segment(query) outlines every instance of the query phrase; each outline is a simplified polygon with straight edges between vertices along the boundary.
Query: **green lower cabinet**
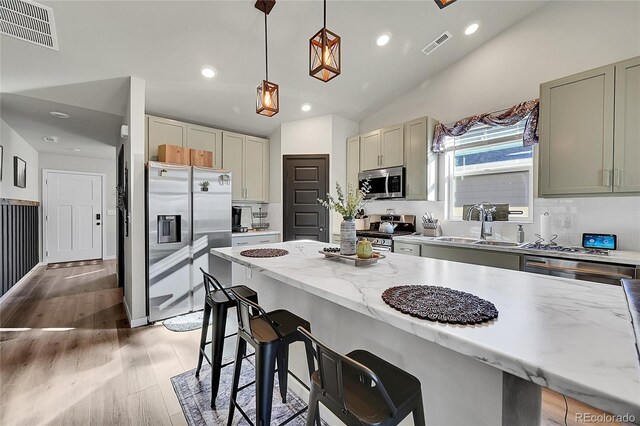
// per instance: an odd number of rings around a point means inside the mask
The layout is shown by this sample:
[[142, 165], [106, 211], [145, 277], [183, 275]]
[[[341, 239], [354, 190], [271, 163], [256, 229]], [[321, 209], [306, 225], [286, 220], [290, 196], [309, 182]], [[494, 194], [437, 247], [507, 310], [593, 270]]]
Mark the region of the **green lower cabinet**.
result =
[[420, 251], [422, 257], [436, 259], [479, 265], [494, 267], [512, 270], [520, 270], [520, 255], [493, 251], [484, 249], [470, 248], [470, 249], [455, 247], [447, 247], [440, 245], [429, 245], [423, 244]]

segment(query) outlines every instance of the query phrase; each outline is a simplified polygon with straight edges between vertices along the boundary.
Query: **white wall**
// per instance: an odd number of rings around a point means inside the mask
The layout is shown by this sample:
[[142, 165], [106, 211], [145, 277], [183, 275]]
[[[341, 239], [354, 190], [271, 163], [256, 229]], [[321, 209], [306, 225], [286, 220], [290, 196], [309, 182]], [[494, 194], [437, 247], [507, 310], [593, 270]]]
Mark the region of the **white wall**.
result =
[[[524, 20], [514, 25], [459, 61], [423, 83], [417, 88], [364, 119], [360, 124], [361, 133], [426, 115], [434, 117], [447, 124], [470, 115], [498, 110], [523, 101], [539, 97], [539, 85], [544, 82], [640, 55], [640, 2], [589, 1], [584, 2], [550, 2]], [[619, 234], [620, 249], [640, 250], [640, 197], [601, 197], [557, 200], [534, 199], [534, 224], [524, 226], [528, 240], [536, 238], [532, 235], [539, 230], [537, 217], [547, 210], [552, 214], [552, 232], [560, 235], [558, 242], [562, 244], [580, 244], [579, 235], [583, 232], [609, 232]], [[398, 213], [421, 215], [430, 209], [440, 218], [444, 218], [444, 202], [375, 202], [366, 210], [370, 212], [383, 212], [390, 206], [395, 206]], [[445, 232], [451, 234], [478, 234], [479, 228], [474, 224], [447, 221], [444, 226]], [[496, 229], [501, 236], [513, 239], [517, 228], [514, 224], [497, 224]], [[437, 61], [437, 51], [433, 57]]]
[[121, 141], [125, 147], [125, 166], [128, 170], [129, 202], [129, 234], [124, 243], [125, 261], [124, 301], [129, 321], [133, 327], [146, 324], [146, 263], [145, 186], [145, 161], [144, 157], [145, 143], [145, 127], [144, 123], [145, 105], [145, 81], [136, 77], [130, 77], [130, 93], [124, 123], [129, 126], [129, 138]]
[[[354, 122], [335, 115], [325, 115], [281, 124], [278, 130], [270, 136], [271, 146], [271, 159], [270, 168], [271, 188], [269, 210], [269, 221], [272, 229], [282, 231], [282, 192], [283, 188], [282, 155], [319, 154], [329, 154], [329, 185], [331, 192], [335, 194], [335, 182], [339, 181], [344, 188], [346, 181], [346, 138], [358, 133], [358, 124]], [[329, 228], [330, 233], [339, 222], [332, 212], [332, 218]]]
[[[20, 136], [4, 121], [0, 119], [0, 143], [3, 147], [2, 168], [2, 179], [0, 182], [0, 198], [4, 198], [34, 201], [40, 201], [39, 192], [39, 163], [38, 152], [25, 140]], [[21, 188], [14, 186], [14, 155], [25, 161], [27, 174], [26, 179], [26, 188]]]
[[[55, 154], [43, 152], [39, 154], [39, 178], [38, 178], [40, 198], [42, 201], [42, 170], [46, 169], [97, 173], [106, 175], [106, 192], [105, 196], [106, 200], [105, 212], [116, 209], [116, 173], [115, 148], [113, 148], [113, 159], [109, 160], [105, 159], [86, 157]], [[117, 233], [116, 228], [116, 215], [111, 216], [107, 215], [103, 218], [104, 236], [106, 243], [105, 258], [115, 258]]]

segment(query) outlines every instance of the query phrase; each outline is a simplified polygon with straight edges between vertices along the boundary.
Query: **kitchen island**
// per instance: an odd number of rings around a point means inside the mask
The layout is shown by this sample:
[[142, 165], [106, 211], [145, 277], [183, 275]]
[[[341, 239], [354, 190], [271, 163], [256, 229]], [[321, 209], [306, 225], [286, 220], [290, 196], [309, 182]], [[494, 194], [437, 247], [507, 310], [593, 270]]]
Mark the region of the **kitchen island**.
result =
[[[319, 252], [326, 244], [309, 241], [292, 241], [269, 246], [289, 250], [289, 255], [277, 258], [250, 258], [239, 255], [244, 248], [215, 248], [210, 253], [247, 268], [244, 282], [259, 293], [260, 302], [268, 309], [285, 308], [309, 320], [314, 334], [339, 351], [346, 352], [358, 348], [367, 349], [415, 375], [422, 383], [427, 425], [467, 424], [480, 425], [535, 424], [539, 421], [540, 387], [546, 387], [606, 411], [620, 415], [629, 414], [640, 420], [640, 367], [623, 291], [618, 287], [492, 268], [389, 253], [375, 265], [357, 268], [345, 261], [327, 260]], [[424, 284], [444, 286], [474, 294], [495, 304], [500, 316], [492, 322], [474, 326], [447, 325], [411, 317], [389, 307], [380, 296], [387, 287], [406, 284]], [[291, 369], [300, 377], [304, 377], [304, 355], [300, 349], [292, 355]]]

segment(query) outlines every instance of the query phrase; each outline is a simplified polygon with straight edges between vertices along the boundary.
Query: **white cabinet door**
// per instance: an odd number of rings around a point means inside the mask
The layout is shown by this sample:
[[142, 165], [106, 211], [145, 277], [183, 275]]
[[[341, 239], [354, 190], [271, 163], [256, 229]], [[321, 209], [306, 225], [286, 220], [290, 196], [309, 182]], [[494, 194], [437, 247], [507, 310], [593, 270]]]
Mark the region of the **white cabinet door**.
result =
[[380, 154], [381, 156], [380, 147], [380, 131], [376, 130], [367, 134], [360, 136], [360, 166], [361, 170], [367, 170], [382, 168]]
[[253, 201], [264, 202], [268, 202], [269, 170], [269, 141], [267, 140], [247, 136], [245, 140], [244, 160], [245, 174], [245, 199]]
[[403, 123], [398, 125], [392, 126], [382, 129], [381, 134], [381, 166], [386, 167], [392, 167], [403, 166], [404, 162], [404, 127]]
[[66, 173], [62, 172], [46, 172], [45, 179], [45, 213], [46, 235], [45, 258], [48, 263], [63, 262], [102, 258], [102, 224], [105, 219], [102, 215], [102, 177], [95, 175]]
[[615, 97], [614, 170], [614, 192], [640, 192], [640, 56], [636, 58], [616, 64]]
[[187, 124], [187, 147], [191, 149], [209, 151], [213, 152], [213, 169], [222, 169], [222, 131], [212, 128], [190, 124]]
[[243, 201], [245, 192], [244, 187], [244, 144], [245, 136], [229, 132], [223, 132], [223, 150], [222, 148], [223, 156], [223, 169], [228, 170], [232, 172], [232, 199], [235, 201]]
[[428, 143], [427, 136], [427, 117], [407, 122], [405, 135], [406, 139], [405, 150], [406, 182], [406, 200], [427, 200], [427, 147]]
[[359, 181], [358, 180], [358, 174], [360, 171], [360, 139], [358, 135], [347, 140], [347, 185], [353, 188], [358, 188]]
[[540, 149], [540, 191], [542, 195], [581, 194], [606, 193], [612, 191], [613, 179], [613, 128], [614, 106], [614, 65], [603, 67], [541, 85], [540, 122], [541, 132]]
[[154, 161], [158, 160], [158, 145], [167, 144], [186, 147], [186, 137], [187, 139], [186, 123], [174, 120], [151, 116], [147, 116], [147, 160]]

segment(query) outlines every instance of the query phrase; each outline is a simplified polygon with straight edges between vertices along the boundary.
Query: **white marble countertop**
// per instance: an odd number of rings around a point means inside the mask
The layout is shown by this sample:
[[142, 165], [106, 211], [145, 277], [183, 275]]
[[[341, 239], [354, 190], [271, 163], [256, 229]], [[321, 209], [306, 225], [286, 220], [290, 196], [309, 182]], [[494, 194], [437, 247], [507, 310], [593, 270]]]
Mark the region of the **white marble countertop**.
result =
[[280, 231], [268, 230], [263, 230], [259, 231], [255, 230], [249, 230], [246, 232], [233, 232], [232, 234], [232, 238], [241, 237], [248, 237], [258, 235], [280, 235], [281, 233]]
[[520, 254], [527, 254], [548, 257], [589, 260], [619, 264], [633, 265], [640, 266], [640, 252], [618, 250], [610, 251], [609, 255], [581, 254], [577, 253], [557, 252], [526, 249], [518, 247], [505, 247], [452, 242], [435, 240], [436, 237], [430, 237], [419, 235], [406, 235], [404, 236], [394, 236], [393, 240], [402, 242], [449, 246], [474, 249], [496, 251]]
[[[211, 249], [212, 254], [260, 272], [272, 278], [383, 322], [517, 376], [615, 414], [633, 413], [640, 420], [640, 363], [636, 352], [624, 293], [620, 287], [507, 270], [390, 253], [376, 264], [357, 268], [352, 263], [342, 260], [327, 260], [317, 252], [328, 244], [309, 241], [291, 241], [272, 245], [288, 250], [291, 254], [277, 258], [249, 258], [239, 255], [247, 247]], [[441, 324], [415, 318], [395, 310], [384, 303], [380, 295], [388, 287], [404, 284], [424, 284], [444, 286], [472, 293], [493, 302], [499, 311], [499, 317], [493, 322], [477, 326], [461, 326]]]

